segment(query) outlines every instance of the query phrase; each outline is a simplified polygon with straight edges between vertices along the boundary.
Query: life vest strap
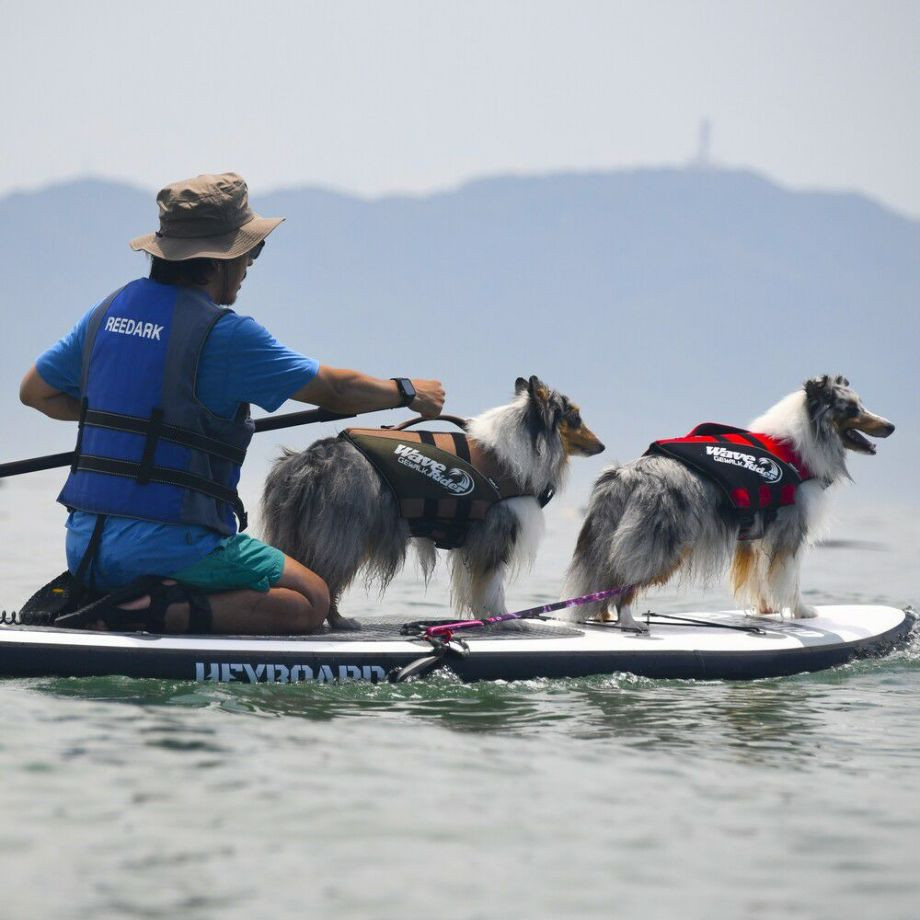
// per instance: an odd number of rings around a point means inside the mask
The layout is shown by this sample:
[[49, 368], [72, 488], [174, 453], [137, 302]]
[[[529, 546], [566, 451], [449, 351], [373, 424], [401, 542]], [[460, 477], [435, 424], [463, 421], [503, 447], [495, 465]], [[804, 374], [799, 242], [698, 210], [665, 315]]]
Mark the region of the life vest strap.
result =
[[[149, 419], [116, 413], [85, 408], [82, 415], [81, 430], [86, 425], [117, 431], [148, 436], [148, 446], [152, 430], [161, 439], [194, 449], [241, 466], [246, 456], [246, 450], [181, 427], [161, 423], [157, 424], [154, 418]], [[153, 410], [159, 413], [162, 420], [162, 410]]]
[[[80, 587], [95, 590], [95, 582], [92, 567], [99, 548], [107, 516], [101, 513], [97, 518], [90, 539], [73, 577]], [[90, 576], [90, 580], [88, 586], [84, 580], [88, 572]]]
[[235, 489], [230, 489], [212, 481], [184, 471], [163, 467], [152, 466], [145, 471], [142, 463], [83, 455], [77, 458], [75, 462], [77, 471], [92, 472], [132, 478], [139, 480], [142, 472], [146, 473], [146, 481], [174, 486], [195, 491], [230, 505], [239, 520], [239, 531], [244, 531], [248, 524], [248, 517], [243, 503]]
[[466, 436], [458, 433], [452, 433], [451, 436], [453, 440], [455, 453], [465, 464], [471, 464], [471, 453], [469, 447], [468, 441]]
[[80, 415], [78, 422], [78, 433], [73, 458], [70, 469], [71, 473], [76, 473], [76, 461], [80, 456], [88, 407], [88, 399], [84, 396], [81, 401]]
[[152, 408], [150, 420], [148, 424], [145, 442], [137, 480], [139, 484], [145, 484], [149, 482], [151, 473], [153, 469], [157, 443], [160, 437], [163, 425], [164, 412], [161, 407]]

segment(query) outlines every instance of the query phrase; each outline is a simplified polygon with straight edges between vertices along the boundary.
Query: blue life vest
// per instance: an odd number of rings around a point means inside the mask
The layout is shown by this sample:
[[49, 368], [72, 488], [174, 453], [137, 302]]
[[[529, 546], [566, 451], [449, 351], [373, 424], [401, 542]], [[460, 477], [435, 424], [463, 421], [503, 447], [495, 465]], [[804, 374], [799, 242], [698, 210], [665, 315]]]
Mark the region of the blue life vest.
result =
[[101, 303], [89, 320], [83, 354], [81, 392], [83, 403], [74, 463], [58, 500], [70, 509], [169, 523], [201, 525], [228, 536], [237, 532], [235, 514], [245, 530], [246, 515], [236, 490], [246, 450], [255, 429], [245, 403], [234, 418], [218, 418], [198, 401], [195, 390], [199, 357], [212, 328], [226, 312], [197, 290], [141, 279], [128, 284]]

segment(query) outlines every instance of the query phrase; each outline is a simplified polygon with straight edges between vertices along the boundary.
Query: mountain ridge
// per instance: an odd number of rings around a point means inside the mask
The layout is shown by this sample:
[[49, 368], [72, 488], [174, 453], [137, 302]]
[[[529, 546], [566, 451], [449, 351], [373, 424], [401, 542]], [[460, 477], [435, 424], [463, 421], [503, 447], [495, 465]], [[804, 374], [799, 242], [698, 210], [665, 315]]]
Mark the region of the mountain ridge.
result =
[[[879, 200], [867, 193], [851, 189], [796, 186], [778, 181], [751, 167], [719, 165], [668, 165], [627, 167], [607, 170], [598, 168], [574, 169], [564, 168], [522, 173], [501, 171], [462, 179], [453, 184], [422, 191], [389, 191], [371, 195], [340, 188], [309, 183], [281, 185], [252, 194], [256, 205], [265, 198], [311, 193], [330, 198], [346, 199], [363, 204], [385, 203], [389, 201], [437, 199], [459, 194], [479, 186], [499, 184], [538, 182], [560, 179], [565, 180], [622, 178], [667, 174], [704, 176], [709, 175], [747, 177], [780, 191], [802, 197], [852, 199], [910, 224], [920, 225], [920, 218]], [[134, 182], [90, 173], [16, 189], [0, 194], [0, 207], [12, 199], [33, 197], [81, 186], [116, 188], [146, 196], [152, 201], [157, 189]]]

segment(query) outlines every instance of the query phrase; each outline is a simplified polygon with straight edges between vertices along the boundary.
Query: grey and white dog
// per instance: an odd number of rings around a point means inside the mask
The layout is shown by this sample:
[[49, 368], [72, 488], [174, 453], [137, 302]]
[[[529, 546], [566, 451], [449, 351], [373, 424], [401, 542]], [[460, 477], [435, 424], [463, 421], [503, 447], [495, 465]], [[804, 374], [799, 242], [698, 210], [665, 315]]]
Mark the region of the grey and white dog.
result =
[[613, 620], [615, 610], [621, 626], [639, 628], [632, 614], [632, 605], [640, 590], [663, 584], [676, 575], [706, 582], [731, 567], [732, 589], [742, 605], [764, 614], [790, 608], [794, 617], [816, 617], [816, 611], [800, 599], [799, 573], [803, 547], [819, 535], [828, 486], [848, 478], [846, 450], [873, 455], [876, 448], [860, 432], [882, 439], [893, 433], [894, 424], [868, 411], [844, 377], [827, 375], [810, 380], [750, 423], [749, 429], [786, 442], [814, 476], [799, 485], [795, 503], [778, 509], [773, 520], [759, 521], [763, 532], [761, 539], [739, 542], [739, 523], [716, 484], [670, 457], [647, 455], [623, 466], [606, 468], [594, 487], [566, 581], [565, 596], [575, 596], [621, 586], [633, 586], [631, 591], [587, 612], [605, 620]]
[[[264, 539], [315, 572], [327, 582], [332, 602], [328, 623], [334, 628], [357, 628], [358, 624], [341, 616], [337, 607], [342, 594], [360, 572], [368, 585], [377, 583], [382, 591], [404, 564], [411, 533], [390, 489], [366, 457], [345, 439], [326, 437], [300, 452], [286, 451], [275, 463], [266, 481], [262, 501]], [[468, 420], [466, 436], [492, 455], [498, 466], [527, 493], [492, 504], [482, 521], [472, 521], [464, 545], [451, 551], [451, 600], [460, 611], [478, 615], [506, 613], [504, 586], [506, 576], [532, 560], [543, 533], [543, 511], [536, 497], [549, 487], [561, 489], [571, 455], [591, 456], [603, 450], [603, 445], [583, 422], [577, 406], [534, 376], [516, 380], [514, 401]], [[425, 579], [429, 577], [437, 560], [433, 541], [414, 538]]]

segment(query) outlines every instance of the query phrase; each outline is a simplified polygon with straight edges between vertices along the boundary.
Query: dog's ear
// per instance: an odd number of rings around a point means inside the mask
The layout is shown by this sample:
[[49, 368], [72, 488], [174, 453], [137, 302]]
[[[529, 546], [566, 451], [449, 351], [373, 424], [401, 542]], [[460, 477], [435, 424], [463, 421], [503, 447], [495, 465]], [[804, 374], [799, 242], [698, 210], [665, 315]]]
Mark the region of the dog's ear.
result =
[[531, 398], [536, 399], [545, 404], [548, 400], [549, 396], [549, 388], [535, 375], [531, 375], [528, 382], [528, 390]]
[[515, 395], [519, 395], [528, 389], [528, 382], [522, 377], [518, 377], [515, 382]]
[[831, 398], [830, 376], [825, 374], [820, 377], [816, 377], [805, 381], [803, 385], [806, 395], [807, 402], [811, 404], [828, 403]]
[[822, 421], [828, 414], [834, 401], [834, 385], [828, 374], [805, 381], [804, 386], [806, 397], [806, 408], [810, 419], [816, 431], [820, 430]]
[[541, 438], [545, 436], [550, 424], [548, 400], [550, 394], [548, 388], [536, 375], [532, 375], [527, 382], [519, 377], [516, 383], [517, 392], [520, 393], [526, 390], [528, 395], [526, 418], [526, 423], [533, 447], [538, 456], [542, 453]]
[[838, 374], [836, 377], [834, 382], [839, 385], [846, 387], [850, 386], [849, 380], [842, 375]]

